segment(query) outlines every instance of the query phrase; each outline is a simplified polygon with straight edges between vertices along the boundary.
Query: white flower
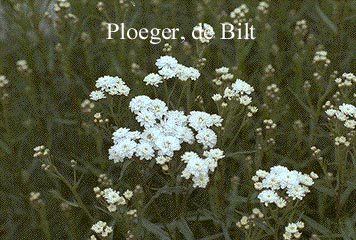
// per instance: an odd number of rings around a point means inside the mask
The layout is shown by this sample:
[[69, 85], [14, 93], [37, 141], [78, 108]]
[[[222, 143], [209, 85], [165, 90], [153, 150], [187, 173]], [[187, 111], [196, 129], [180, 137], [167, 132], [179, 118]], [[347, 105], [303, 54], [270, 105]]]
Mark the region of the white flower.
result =
[[264, 190], [259, 193], [258, 198], [261, 202], [265, 204], [265, 206], [268, 206], [269, 203], [273, 203], [279, 199], [278, 195], [275, 191], [271, 190]]
[[114, 161], [115, 163], [117, 162], [121, 162], [126, 158], [132, 158], [132, 157], [135, 152], [137, 144], [136, 142], [129, 139], [126, 139], [112, 146], [109, 150], [109, 159]]
[[214, 94], [212, 97], [213, 101], [216, 101], [214, 102], [219, 101], [222, 99], [222, 95], [220, 94]]
[[198, 154], [194, 152], [186, 152], [181, 156], [181, 160], [186, 163], [196, 158], [199, 158]]
[[205, 188], [209, 180], [209, 172], [213, 172], [217, 166], [218, 160], [223, 158], [224, 156], [223, 152], [219, 149], [212, 149], [209, 151], [204, 152], [205, 159], [201, 158], [194, 152], [185, 152], [181, 157], [182, 161], [187, 164], [185, 168], [182, 173], [182, 177], [187, 179], [192, 178], [193, 183], [193, 187]]
[[240, 97], [239, 100], [241, 104], [246, 106], [250, 104], [252, 102], [252, 98], [246, 95], [244, 95]]
[[99, 90], [94, 90], [96, 91], [92, 91], [90, 94], [90, 99], [94, 101], [98, 101], [98, 100], [106, 98], [106, 97], [103, 91]]
[[338, 110], [333, 109], [329, 109], [325, 111], [327, 115], [331, 117], [335, 116], [335, 115], [337, 111]]
[[0, 75], [0, 88], [2, 88], [8, 85], [9, 84], [9, 80], [3, 75]]
[[[262, 203], [263, 203], [267, 206], [271, 203], [275, 203], [277, 207], [282, 208], [286, 206], [288, 200], [292, 199], [293, 200], [298, 199], [302, 200], [306, 194], [306, 193], [310, 192], [309, 187], [314, 184], [313, 177], [316, 177], [313, 172], [309, 175], [293, 170], [291, 171], [287, 168], [283, 166], [278, 165], [271, 168], [269, 173], [263, 170], [258, 170], [252, 178], [256, 190], [263, 190], [259, 193], [258, 197]], [[279, 195], [280, 192], [283, 195]]]
[[114, 143], [117, 143], [125, 139], [130, 138], [131, 140], [135, 139], [134, 136], [138, 133], [130, 132], [130, 129], [126, 128], [118, 128], [113, 134], [112, 138], [114, 141]]
[[161, 76], [157, 74], [153, 73], [151, 73], [149, 74], [145, 77], [143, 81], [146, 82], [146, 85], [151, 85], [157, 87], [159, 86], [157, 85], [163, 82], [163, 81]]
[[153, 101], [152, 99], [149, 110], [152, 111], [157, 119], [161, 119], [163, 116], [167, 114], [168, 109], [165, 103], [162, 101], [158, 99], [154, 99]]
[[192, 111], [189, 116], [188, 119], [189, 125], [197, 131], [201, 130], [202, 129], [210, 127], [214, 125], [214, 122], [210, 114], [206, 113], [207, 112], [196, 111]]
[[346, 120], [344, 124], [344, 126], [351, 129], [355, 129], [356, 123], [356, 121], [354, 120]]
[[239, 100], [240, 103], [246, 106], [250, 104], [252, 102], [252, 98], [249, 96], [253, 91], [254, 93], [254, 89], [252, 86], [240, 79], [236, 79], [236, 81], [230, 86], [232, 87], [227, 87], [224, 91], [224, 95], [223, 97], [228, 99], [230, 100], [235, 99]]
[[154, 150], [150, 144], [146, 142], [142, 142], [138, 144], [136, 148], [136, 156], [137, 156], [142, 160], [151, 160], [154, 156]]
[[208, 151], [204, 151], [203, 155], [205, 156], [203, 157], [209, 158], [216, 159], [214, 160], [219, 160], [225, 157], [224, 152], [221, 150], [217, 148], [215, 149], [211, 149]]
[[304, 223], [299, 221], [300, 222], [293, 223], [289, 223], [285, 228], [285, 233], [283, 235], [284, 239], [296, 239], [300, 238], [302, 234], [299, 230], [304, 228]]
[[340, 120], [341, 121], [346, 121], [348, 119], [347, 115], [340, 111], [337, 111], [335, 114], [336, 118]]
[[160, 165], [162, 165], [168, 163], [171, 159], [170, 157], [158, 156], [156, 159], [156, 163]]
[[129, 106], [130, 110], [134, 113], [136, 114], [142, 110], [148, 108], [151, 102], [151, 100], [148, 96], [140, 95], [142, 96], [138, 96], [132, 99], [131, 100]]
[[356, 108], [355, 106], [351, 104], [346, 104], [344, 103], [338, 107], [339, 109], [340, 110], [330, 109], [326, 110], [326, 114], [330, 117], [331, 117], [335, 116], [337, 120], [344, 122], [344, 126], [349, 129], [355, 129], [356, 125]]
[[114, 204], [118, 202], [120, 198], [119, 192], [117, 192], [114, 190], [110, 188], [108, 188], [103, 191], [103, 196], [108, 203], [110, 204]]
[[276, 204], [278, 208], [284, 208], [285, 207], [287, 203], [286, 200], [280, 197], [277, 197], [279, 198], [275, 200], [275, 204]]
[[286, 232], [291, 233], [296, 233], [298, 231], [298, 227], [297, 224], [293, 223], [289, 223], [288, 226], [285, 227]]
[[102, 221], [99, 221], [91, 227], [92, 228], [90, 229], [96, 233], [100, 234], [107, 225], [107, 223]]
[[168, 56], [161, 56], [160, 58], [156, 60], [156, 66], [160, 69], [167, 67], [168, 68], [173, 68], [173, 69], [177, 67], [178, 61], [174, 57]]
[[[217, 142], [217, 137], [214, 131], [209, 128], [213, 126], [222, 126], [223, 119], [218, 115], [215, 114], [211, 115], [205, 112], [192, 111], [189, 116], [186, 116], [183, 111], [169, 111], [165, 103], [158, 99], [152, 99], [146, 96], [137, 96], [130, 101], [129, 108], [136, 115], [136, 119], [143, 128], [143, 132], [137, 131], [132, 131], [127, 128], [119, 128], [114, 132], [112, 137], [114, 144], [109, 150], [109, 159], [115, 162], [123, 162], [126, 158], [130, 159], [136, 157], [142, 160], [150, 160], [155, 158], [155, 162], [163, 167], [162, 169], [168, 169], [167, 163], [171, 160], [175, 153], [181, 149], [183, 143], [193, 144], [195, 139], [202, 144], [204, 149], [214, 147]], [[217, 166], [217, 162], [224, 157], [224, 153], [219, 149], [212, 149], [204, 152], [204, 159], [200, 158], [197, 154], [187, 153], [182, 156], [182, 160], [187, 164], [187, 168], [182, 172], [182, 176], [188, 178], [192, 177], [194, 187], [205, 187], [209, 180], [208, 173], [214, 171]], [[112, 211], [115, 208], [110, 205]], [[194, 167], [191, 161], [195, 162]]]
[[211, 148], [215, 146], [217, 142], [217, 137], [214, 131], [210, 129], [206, 128], [205, 129], [199, 130], [197, 135], [196, 136], [197, 142], [203, 145], [205, 149], [206, 148]]
[[348, 116], [353, 117], [355, 115], [356, 111], [356, 107], [350, 104], [347, 104], [343, 103], [343, 104], [339, 106], [339, 110], [346, 115], [350, 115]]
[[162, 136], [162, 138], [157, 139], [155, 142], [156, 146], [157, 146], [159, 151], [159, 155], [162, 155], [172, 157], [174, 153], [174, 151], [178, 151], [181, 148], [179, 140], [175, 137], [171, 136]]
[[197, 35], [195, 36], [199, 36], [199, 38], [200, 42], [204, 43], [208, 43], [214, 38], [215, 34], [214, 30], [212, 26], [206, 23], [200, 23], [200, 24], [194, 27], [193, 30], [195, 32], [199, 32], [195, 34]]
[[123, 195], [124, 195], [126, 199], [130, 200], [133, 196], [133, 192], [129, 190], [126, 190]]
[[175, 77], [176, 75], [175, 69], [173, 69], [169, 67], [165, 67], [161, 69], [157, 72], [165, 79], [169, 79]]
[[179, 80], [184, 81], [186, 81], [191, 78], [192, 80], [196, 80], [200, 75], [199, 71], [196, 69], [189, 67], [183, 66], [185, 65], [178, 64], [175, 70], [176, 72], [176, 76]]
[[215, 69], [216, 73], [219, 74], [227, 74], [229, 72], [229, 68], [225, 67], [222, 67]]
[[137, 122], [139, 122], [141, 126], [150, 127], [152, 127], [156, 122], [156, 117], [153, 112], [147, 110], [143, 110], [139, 112], [138, 111], [136, 118]]
[[111, 95], [123, 95], [127, 96], [129, 94], [130, 90], [130, 88], [126, 86], [125, 82], [120, 78], [119, 77], [105, 76], [104, 77], [100, 77], [96, 82], [96, 84], [95, 86], [105, 92], [106, 92]]

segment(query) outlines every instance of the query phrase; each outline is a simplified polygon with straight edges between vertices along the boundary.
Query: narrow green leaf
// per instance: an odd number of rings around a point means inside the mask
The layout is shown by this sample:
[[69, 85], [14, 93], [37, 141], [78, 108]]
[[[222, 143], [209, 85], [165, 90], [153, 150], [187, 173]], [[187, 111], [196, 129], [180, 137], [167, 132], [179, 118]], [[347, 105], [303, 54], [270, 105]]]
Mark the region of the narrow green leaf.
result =
[[143, 227], [153, 234], [159, 239], [164, 240], [170, 240], [169, 235], [166, 231], [165, 231], [159, 226], [155, 224], [144, 218], [142, 221]]
[[178, 229], [183, 235], [186, 238], [184, 239], [190, 240], [195, 239], [194, 236], [194, 235], [189, 226], [186, 220], [182, 218], [175, 222], [175, 224]]
[[331, 231], [329, 229], [322, 225], [316, 222], [316, 221], [309, 217], [305, 215], [303, 215], [302, 218], [307, 224], [308, 225], [319, 232], [325, 235], [327, 235], [331, 234]]
[[318, 3], [316, 3], [315, 8], [317, 13], [322, 20], [330, 29], [333, 33], [336, 33], [337, 31], [337, 26], [329, 19], [327, 15], [323, 12]]

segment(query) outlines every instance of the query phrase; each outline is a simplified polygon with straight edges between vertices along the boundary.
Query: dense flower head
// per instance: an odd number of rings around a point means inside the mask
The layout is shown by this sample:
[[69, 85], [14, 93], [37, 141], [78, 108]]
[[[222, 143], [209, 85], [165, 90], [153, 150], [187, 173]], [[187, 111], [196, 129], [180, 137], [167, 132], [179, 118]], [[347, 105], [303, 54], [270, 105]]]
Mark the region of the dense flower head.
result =
[[314, 56], [313, 61], [314, 64], [320, 64], [325, 67], [327, 67], [330, 63], [331, 62], [330, 59], [327, 58], [327, 53], [328, 55], [327, 51], [317, 51]]
[[151, 85], [157, 87], [159, 86], [157, 85], [163, 82], [163, 78], [158, 74], [154, 73], [151, 73], [149, 74], [145, 77], [143, 81], [147, 84], [145, 85]]
[[105, 238], [106, 237], [110, 235], [113, 231], [112, 227], [108, 226], [106, 222], [102, 221], [98, 221], [98, 222], [93, 225], [92, 224], [91, 230], [100, 236]]
[[230, 18], [231, 18], [234, 24], [242, 23], [247, 21], [247, 14], [249, 13], [249, 9], [246, 4], [243, 4], [233, 10], [230, 14]]
[[228, 81], [233, 79], [234, 77], [234, 75], [229, 72], [230, 70], [229, 68], [225, 67], [222, 67], [215, 69], [216, 74], [216, 78], [214, 79], [213, 80], [214, 83], [219, 86], [223, 84], [224, 81]]
[[165, 80], [173, 78], [177, 78], [182, 81], [188, 81], [189, 79], [193, 81], [197, 80], [200, 76], [200, 72], [196, 69], [192, 67], [188, 67], [178, 63], [177, 59], [173, 57], [169, 56], [162, 56], [156, 60], [156, 65], [158, 68], [158, 73], [151, 73], [146, 76], [143, 81], [148, 85], [152, 85], [152, 86], [156, 87]]
[[294, 170], [290, 170], [283, 166], [278, 165], [271, 168], [269, 172], [262, 170], [256, 171], [256, 175], [252, 177], [256, 189], [261, 191], [258, 196], [259, 201], [266, 206], [270, 204], [275, 203], [277, 207], [282, 208], [286, 206], [287, 202], [291, 199], [295, 200], [296, 199], [302, 200], [306, 194], [306, 193], [310, 192], [309, 187], [313, 185], [314, 183], [312, 176], [316, 178], [318, 177], [313, 174], [313, 175], [304, 174], [300, 172]]
[[239, 100], [240, 104], [247, 106], [248, 105], [252, 102], [252, 98], [250, 96], [253, 91], [254, 93], [254, 88], [250, 85], [244, 81], [240, 79], [236, 79], [236, 81], [230, 86], [232, 87], [227, 87], [224, 92], [224, 98], [226, 98], [230, 100], [235, 99]]
[[4, 88], [5, 87], [9, 84], [9, 80], [3, 75], [0, 75], [0, 88]]
[[121, 206], [127, 205], [128, 201], [132, 198], [133, 194], [131, 190], [127, 190], [122, 194], [120, 194], [120, 192], [115, 190], [111, 188], [106, 188], [102, 190], [98, 187], [96, 187], [93, 189], [97, 199], [101, 199], [102, 201], [101, 202], [105, 205], [109, 212], [115, 212], [119, 209], [117, 208]]
[[106, 98], [105, 93], [109, 94], [110, 95], [121, 95], [128, 96], [130, 89], [122, 79], [118, 77], [106, 76], [97, 79], [96, 83], [95, 87], [96, 86], [97, 90], [92, 91], [90, 94], [90, 99], [97, 101], [101, 99]]
[[346, 87], [352, 87], [356, 82], [356, 76], [352, 73], [343, 73], [341, 77], [335, 79], [335, 81], [337, 84], [339, 88]]
[[349, 129], [355, 129], [356, 125], [356, 108], [355, 106], [351, 104], [346, 104], [344, 103], [337, 108], [339, 109], [335, 109], [331, 108], [327, 110], [326, 109], [326, 114], [331, 118], [335, 118], [344, 123], [344, 126]]
[[295, 26], [294, 35], [298, 35], [305, 36], [307, 34], [308, 28], [307, 23], [305, 19], [304, 19], [297, 21]]
[[218, 149], [212, 149], [204, 152], [204, 158], [199, 157], [198, 153], [192, 152], [185, 152], [181, 157], [182, 161], [187, 164], [185, 168], [182, 173], [182, 177], [187, 179], [192, 178], [193, 183], [193, 187], [205, 188], [209, 181], [209, 172], [214, 172], [220, 159], [224, 158], [223, 150]]
[[[155, 159], [157, 164], [163, 165], [170, 161], [176, 151], [180, 150], [183, 143], [192, 144], [196, 141], [197, 143], [202, 145], [203, 149], [208, 151], [204, 152], [205, 161], [195, 160], [205, 163], [205, 167], [209, 170], [215, 169], [216, 161], [223, 157], [223, 152], [214, 148], [217, 142], [217, 136], [211, 128], [222, 126], [223, 119], [218, 115], [197, 111], [193, 111], [188, 115], [181, 111], [173, 110], [169, 110], [165, 103], [158, 99], [152, 99], [147, 96], [143, 95], [134, 98], [130, 101], [129, 106], [130, 110], [136, 115], [137, 122], [143, 127], [143, 131], [133, 131], [127, 128], [119, 128], [114, 132], [112, 137], [114, 144], [109, 150], [109, 158], [115, 162], [122, 162], [126, 159], [130, 159], [136, 157], [141, 160], [150, 160]], [[200, 179], [201, 183], [194, 186], [206, 186], [206, 180], [202, 174], [193, 179]], [[205, 177], [207, 176], [207, 172], [203, 172]]]
[[193, 28], [193, 32], [199, 32], [195, 35], [197, 35], [200, 37], [199, 40], [201, 43], [208, 43], [215, 37], [215, 33], [213, 27], [210, 25], [206, 23], [200, 23], [200, 24], [196, 26]]
[[285, 228], [285, 233], [283, 234], [283, 238], [286, 240], [294, 239], [298, 239], [300, 238], [302, 234], [299, 230], [304, 228], [304, 223], [300, 221], [299, 221], [295, 223], [289, 223]]

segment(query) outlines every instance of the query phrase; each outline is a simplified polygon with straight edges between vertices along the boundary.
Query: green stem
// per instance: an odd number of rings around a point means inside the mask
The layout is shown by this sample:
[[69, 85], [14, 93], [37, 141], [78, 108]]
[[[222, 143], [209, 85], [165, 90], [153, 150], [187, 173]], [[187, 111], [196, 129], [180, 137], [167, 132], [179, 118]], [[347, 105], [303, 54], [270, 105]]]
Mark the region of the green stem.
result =
[[83, 202], [79, 194], [76, 190], [67, 180], [57, 169], [54, 165], [53, 167], [54, 171], [59, 178], [70, 190], [74, 196], [74, 197], [76, 200], [78, 205], [93, 222], [94, 218], [93, 216], [92, 216], [87, 208]]

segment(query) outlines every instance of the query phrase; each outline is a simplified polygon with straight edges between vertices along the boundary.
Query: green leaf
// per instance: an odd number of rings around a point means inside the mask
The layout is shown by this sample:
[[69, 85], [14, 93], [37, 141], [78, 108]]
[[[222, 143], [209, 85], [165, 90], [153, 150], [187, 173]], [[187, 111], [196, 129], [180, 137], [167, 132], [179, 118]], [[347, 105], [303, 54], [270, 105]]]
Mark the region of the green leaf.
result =
[[331, 233], [331, 231], [329, 229], [318, 223], [316, 221], [309, 217], [305, 215], [303, 215], [302, 218], [307, 224], [308, 225], [319, 232], [325, 235], [330, 235]]
[[144, 218], [142, 220], [143, 227], [147, 229], [150, 232], [155, 235], [158, 239], [165, 240], [170, 240], [169, 235], [166, 231], [165, 231], [159, 226], [155, 224]]
[[317, 13], [322, 20], [330, 29], [333, 33], [337, 33], [337, 26], [329, 19], [327, 15], [323, 12], [318, 3], [316, 3], [315, 8]]
[[350, 182], [348, 186], [345, 190], [341, 195], [341, 201], [340, 199], [341, 205], [344, 205], [353, 191], [356, 189], [356, 181], [354, 182]]
[[79, 207], [77, 203], [69, 201], [63, 198], [61, 194], [55, 190], [53, 189], [49, 191], [55, 198], [61, 200], [61, 201], [66, 203], [71, 206], [75, 207]]
[[2, 151], [7, 154], [10, 155], [11, 153], [11, 149], [5, 142], [0, 139], [0, 147], [1, 151]]
[[321, 184], [316, 183], [312, 186], [316, 189], [320, 192], [321, 192], [329, 196], [334, 197], [336, 196], [336, 194], [335, 190], [327, 187]]
[[198, 240], [208, 240], [221, 239], [221, 236], [222, 238], [224, 234], [222, 233], [217, 233], [219, 234], [215, 234], [207, 237], [205, 237]]
[[182, 218], [176, 221], [175, 220], [175, 224], [178, 229], [183, 235], [187, 240], [195, 239], [194, 236], [194, 235], [189, 226], [186, 220]]
[[311, 114], [312, 113], [311, 110], [298, 95], [298, 94], [294, 92], [291, 88], [288, 87], [287, 89], [291, 92], [299, 103], [305, 110], [306, 111]]

